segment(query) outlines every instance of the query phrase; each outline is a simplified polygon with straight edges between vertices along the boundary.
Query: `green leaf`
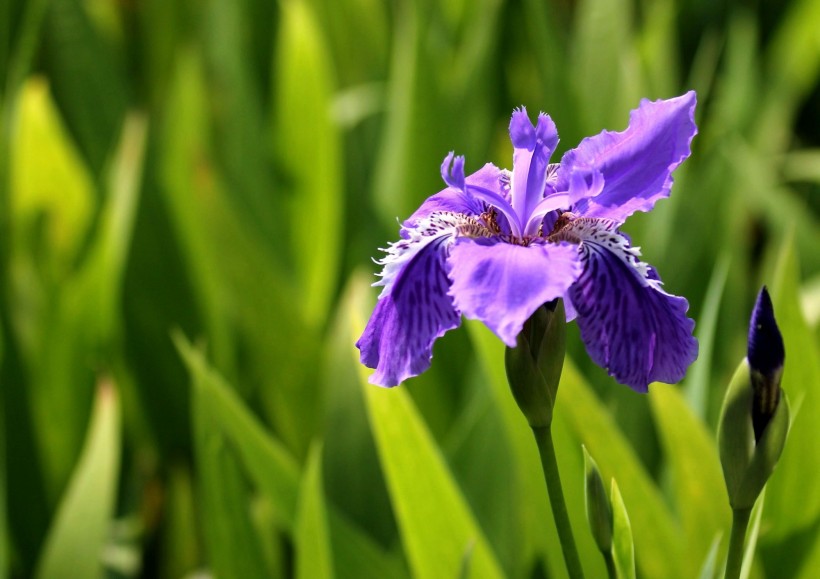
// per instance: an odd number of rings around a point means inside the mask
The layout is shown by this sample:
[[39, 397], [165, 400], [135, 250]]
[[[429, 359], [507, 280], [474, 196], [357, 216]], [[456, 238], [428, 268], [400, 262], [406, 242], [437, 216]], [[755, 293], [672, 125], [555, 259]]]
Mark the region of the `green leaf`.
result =
[[[37, 386], [31, 389], [33, 413], [39, 435], [48, 491], [55, 496], [62, 488], [80, 445], [83, 425], [92, 394], [94, 377], [89, 368], [90, 364], [110, 364], [105, 355], [120, 328], [120, 302], [122, 285], [139, 197], [147, 132], [146, 118], [134, 113], [126, 119], [117, 149], [113, 153], [106, 177], [108, 194], [92, 233], [89, 249], [77, 269], [50, 290], [51, 304], [40, 322], [42, 326], [31, 360], [32, 366], [31, 380]], [[36, 363], [48, 358], [49, 364]]]
[[[174, 333], [174, 341], [195, 382], [200, 395], [207, 399], [214, 430], [221, 433], [242, 464], [243, 471], [270, 503], [283, 527], [292, 532], [295, 528], [300, 476], [297, 462], [282, 444], [264, 429], [261, 423], [243, 404], [236, 393], [216, 372], [209, 368], [201, 353], [190, 345], [180, 333]], [[395, 559], [387, 555], [374, 541], [355, 526], [330, 503], [327, 507], [329, 529], [336, 561], [334, 566], [340, 579], [395, 577], [401, 579], [406, 576], [404, 569]]]
[[766, 501], [767, 491], [764, 489], [753, 508], [750, 517], [750, 523], [747, 530], [742, 564], [739, 579], [749, 579], [755, 554], [761, 525], [762, 515]]
[[613, 515], [600, 472], [594, 460], [583, 446], [585, 469], [585, 505], [588, 522], [599, 549], [603, 552], [609, 552], [612, 547], [613, 523]]
[[820, 485], [806, 485], [806, 473], [820, 472], [820, 447], [817, 443], [817, 426], [820, 422], [820, 391], [817, 387], [820, 382], [820, 349], [802, 314], [799, 298], [799, 286], [800, 280], [797, 257], [790, 235], [782, 245], [773, 280], [770, 286], [776, 320], [783, 336], [786, 356], [781, 386], [789, 400], [792, 411], [792, 424], [780, 461], [768, 484], [766, 520], [766, 542], [781, 540], [790, 534], [815, 523], [820, 517]]
[[114, 512], [118, 481], [121, 441], [119, 396], [114, 383], [109, 380], [102, 380], [98, 386], [94, 406], [83, 449], [46, 539], [35, 576], [43, 578], [78, 577], [103, 577], [102, 556], [108, 532]]
[[62, 0], [58, 2], [50, 2], [45, 24], [44, 47], [44, 58], [53, 94], [62, 111], [68, 127], [96, 177], [101, 176], [111, 148], [115, 145], [126, 111], [128, 96], [125, 71], [121, 61], [117, 61], [113, 48], [94, 26], [85, 10], [85, 4], [79, 0]]
[[218, 401], [211, 397], [206, 386], [208, 378], [200, 373], [194, 375], [194, 387], [192, 393], [192, 415], [194, 423], [194, 445], [203, 529], [209, 563], [214, 574], [221, 577], [263, 577], [269, 575], [258, 538], [251, 523], [250, 503], [248, 491], [234, 447], [221, 430], [217, 413]]
[[642, 574], [651, 577], [682, 575], [691, 575], [697, 572], [697, 560], [684, 557], [679, 528], [676, 524], [658, 488], [646, 472], [640, 461], [610, 415], [581, 377], [569, 358], [565, 364], [556, 407], [556, 415], [564, 415], [579, 438], [596, 458], [604, 476], [614, 476], [620, 481], [626, 502], [633, 505], [630, 515], [634, 531], [635, 542], [639, 549], [637, 562]]
[[339, 262], [338, 248], [344, 223], [343, 212], [341, 139], [338, 128], [330, 117], [334, 85], [332, 62], [309, 2], [302, 0], [285, 0], [281, 4], [282, 9], [274, 69], [275, 86], [277, 90], [275, 106], [276, 124], [273, 134], [281, 166], [288, 179], [290, 246], [301, 289], [300, 305], [308, 322], [319, 325], [326, 319], [336, 285]]
[[651, 386], [649, 396], [655, 424], [660, 434], [665, 456], [671, 471], [677, 509], [683, 528], [685, 541], [684, 545], [685, 551], [695, 561], [702, 561], [707, 554], [714, 535], [731, 525], [731, 513], [726, 497], [726, 492], [714, 438], [705, 425], [692, 411], [679, 390], [672, 386], [658, 383]]
[[714, 267], [702, 308], [702, 312], [696, 326], [699, 348], [698, 357], [688, 371], [684, 386], [687, 401], [690, 407], [699, 418], [705, 419], [708, 407], [713, 365], [712, 358], [715, 348], [715, 338], [720, 307], [729, 270], [730, 260], [730, 254], [724, 251]]
[[284, 447], [267, 434], [256, 418], [252, 416], [232, 389], [207, 364], [201, 353], [189, 344], [181, 334], [175, 333], [173, 337], [176, 345], [190, 372], [196, 386], [197, 398], [205, 400], [206, 409], [216, 431], [231, 443], [231, 448], [241, 459], [248, 474], [268, 497], [281, 520], [291, 529], [294, 523], [298, 492], [299, 468], [295, 460]]
[[717, 568], [718, 556], [722, 539], [722, 532], [713, 538], [713, 540], [708, 554], [704, 561], [698, 576], [701, 579], [715, 579], [717, 576]]
[[635, 568], [635, 554], [631, 524], [621, 493], [614, 477], [611, 483], [610, 499], [613, 519], [613, 535], [612, 554], [619, 579], [635, 579], [636, 575]]
[[331, 546], [329, 539], [327, 517], [325, 509], [321, 465], [322, 450], [320, 446], [313, 446], [309, 455], [307, 466], [303, 474], [296, 517], [295, 539], [296, 557], [296, 579], [332, 579], [334, 575]]
[[367, 370], [361, 367], [360, 375], [367, 402], [371, 424], [400, 528], [402, 539], [414, 577], [456, 577], [461, 570], [465, 551], [473, 545], [473, 552], [470, 568], [473, 577], [504, 577], [503, 573], [490, 547], [432, 437], [404, 389], [381, 389], [368, 384], [366, 378]]

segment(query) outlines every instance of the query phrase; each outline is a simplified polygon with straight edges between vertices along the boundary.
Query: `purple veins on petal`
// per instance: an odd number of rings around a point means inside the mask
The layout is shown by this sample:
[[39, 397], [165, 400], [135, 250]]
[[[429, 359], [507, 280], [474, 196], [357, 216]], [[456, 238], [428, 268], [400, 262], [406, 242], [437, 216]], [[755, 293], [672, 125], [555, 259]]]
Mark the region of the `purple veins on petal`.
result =
[[694, 322], [685, 315], [688, 308], [687, 300], [663, 292], [653, 269], [638, 259], [639, 254], [615, 228], [615, 222], [607, 220], [580, 219], [571, 225], [574, 234], [582, 238], [583, 272], [569, 293], [583, 341], [591, 358], [620, 382], [640, 392], [647, 392], [649, 383], [656, 381], [675, 383], [682, 379], [688, 367], [697, 357], [698, 345], [692, 334]]
[[577, 148], [569, 151], [563, 156], [556, 190], [568, 189], [570, 176], [576, 169], [601, 171], [605, 184], [599, 195], [579, 200], [573, 211], [583, 216], [610, 218], [622, 222], [635, 211], [649, 211], [657, 200], [668, 196], [672, 183], [671, 173], [689, 156], [691, 142], [697, 131], [693, 116], [697, 98], [693, 90], [677, 98], [655, 101], [642, 100], [638, 109], [632, 110], [628, 128], [622, 132], [606, 131], [583, 140]]
[[363, 364], [376, 370], [370, 378], [371, 383], [382, 386], [394, 386], [406, 379], [424, 372], [430, 365], [433, 344], [436, 339], [460, 324], [460, 314], [455, 308], [448, 293], [450, 283], [445, 270], [445, 262], [450, 236], [434, 238], [419, 249], [398, 273], [388, 290], [380, 297], [375, 309], [362, 335], [356, 344]]
[[455, 305], [466, 317], [482, 321], [509, 346], [513, 347], [525, 321], [543, 304], [563, 295], [581, 272], [577, 247], [567, 244], [533, 243], [527, 246], [506, 243], [496, 238], [481, 239], [459, 238], [452, 248], [448, 264], [450, 268], [449, 274], [453, 283], [450, 291]]

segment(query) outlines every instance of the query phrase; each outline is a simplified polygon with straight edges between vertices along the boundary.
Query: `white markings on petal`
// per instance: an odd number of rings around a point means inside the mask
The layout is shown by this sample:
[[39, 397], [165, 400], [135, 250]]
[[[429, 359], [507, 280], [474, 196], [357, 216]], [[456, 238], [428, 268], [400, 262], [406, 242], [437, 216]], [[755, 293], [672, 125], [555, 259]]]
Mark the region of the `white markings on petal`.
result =
[[572, 219], [549, 237], [550, 241], [567, 241], [580, 244], [583, 251], [599, 251], [606, 250], [632, 268], [641, 280], [643, 285], [660, 289], [661, 282], [649, 274], [650, 266], [639, 259], [641, 255], [640, 247], [631, 247], [626, 237], [618, 231], [619, 223], [613, 220], [600, 218], [582, 218]]
[[487, 237], [492, 234], [479, 220], [472, 216], [451, 212], [435, 212], [415, 223], [415, 227], [406, 227], [401, 230], [406, 237], [392, 243], [386, 248], [379, 248], [387, 254], [383, 258], [373, 260], [384, 268], [377, 274], [381, 279], [371, 285], [376, 286], [383, 286], [380, 298], [390, 293], [393, 284], [396, 278], [407, 264], [425, 247], [430, 243], [437, 240], [444, 244], [444, 250], [448, 251], [457, 236], [474, 237]]

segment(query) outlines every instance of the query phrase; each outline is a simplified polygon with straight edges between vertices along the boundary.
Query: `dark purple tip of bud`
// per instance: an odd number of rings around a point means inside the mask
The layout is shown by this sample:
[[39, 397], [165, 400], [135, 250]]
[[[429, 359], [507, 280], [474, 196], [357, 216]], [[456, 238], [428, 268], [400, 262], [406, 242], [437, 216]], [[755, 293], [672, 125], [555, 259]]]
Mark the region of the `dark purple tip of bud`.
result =
[[766, 376], [770, 376], [783, 367], [785, 355], [783, 340], [775, 319], [772, 303], [767, 288], [763, 286], [758, 295], [751, 319], [749, 328], [747, 356], [750, 368]]

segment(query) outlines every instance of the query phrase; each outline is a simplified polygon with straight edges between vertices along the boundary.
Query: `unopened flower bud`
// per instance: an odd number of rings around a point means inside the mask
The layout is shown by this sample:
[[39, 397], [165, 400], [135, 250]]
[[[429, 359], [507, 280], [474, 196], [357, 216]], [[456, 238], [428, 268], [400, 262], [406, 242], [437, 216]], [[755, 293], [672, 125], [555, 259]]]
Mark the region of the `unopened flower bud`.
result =
[[780, 397], [780, 388], [785, 356], [783, 340], [775, 320], [772, 303], [765, 285], [760, 291], [753, 311], [749, 330], [747, 359], [749, 363], [753, 393], [752, 418], [756, 442], [759, 442], [764, 430], [776, 411]]
[[518, 335], [516, 348], [506, 348], [505, 363], [508, 380], [515, 400], [527, 419], [530, 426], [534, 428], [550, 426], [552, 419], [552, 414], [565, 356], [565, 332], [566, 320], [563, 302], [559, 299], [541, 307], [525, 322], [522, 332]]
[[789, 407], [785, 396], [781, 396], [780, 383], [785, 355], [782, 338], [775, 322], [771, 301], [764, 287], [760, 293], [751, 319], [747, 359], [742, 361], [730, 383], [722, 408], [718, 436], [720, 456], [730, 503], [734, 509], [751, 508], [775, 468], [784, 447], [789, 425]]
[[589, 454], [585, 447], [583, 447], [585, 464], [585, 507], [587, 517], [593, 537], [601, 553], [609, 553], [612, 547], [613, 525], [613, 514], [597, 464]]

